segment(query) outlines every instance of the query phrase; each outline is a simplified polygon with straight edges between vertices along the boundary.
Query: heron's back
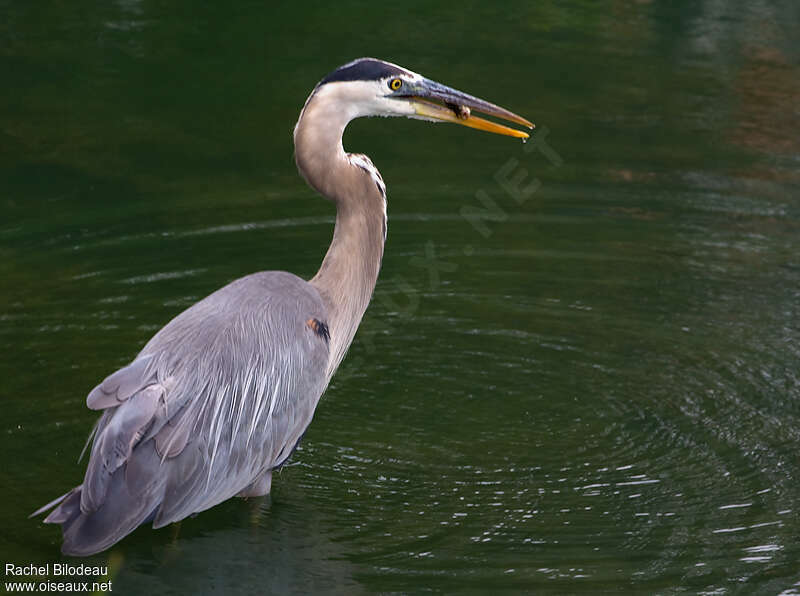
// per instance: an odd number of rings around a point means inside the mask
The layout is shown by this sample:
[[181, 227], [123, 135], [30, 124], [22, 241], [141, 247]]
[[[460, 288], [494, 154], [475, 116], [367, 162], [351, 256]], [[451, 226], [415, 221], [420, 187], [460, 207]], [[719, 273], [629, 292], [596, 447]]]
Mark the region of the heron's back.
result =
[[309, 422], [327, 382], [325, 373], [329, 355], [325, 307], [317, 291], [305, 281], [286, 272], [261, 272], [236, 280], [179, 314], [154, 336], [131, 364], [110, 376], [88, 395], [88, 407], [105, 410], [97, 427], [84, 483], [69, 494], [45, 521], [63, 524], [65, 553], [88, 554], [105, 549], [149, 518], [157, 528], [208, 508], [238, 494], [287, 459]]

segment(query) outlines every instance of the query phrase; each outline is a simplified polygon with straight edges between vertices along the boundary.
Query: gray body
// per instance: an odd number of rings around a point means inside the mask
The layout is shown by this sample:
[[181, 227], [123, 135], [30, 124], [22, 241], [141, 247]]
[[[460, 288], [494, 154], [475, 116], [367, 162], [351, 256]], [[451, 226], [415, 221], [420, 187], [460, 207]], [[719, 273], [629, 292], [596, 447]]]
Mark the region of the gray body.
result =
[[[55, 507], [44, 522], [62, 524], [64, 554], [87, 555], [104, 550], [148, 520], [157, 528], [204, 510], [234, 496], [258, 496], [270, 493], [271, 472], [286, 461], [311, 421], [317, 403], [347, 351], [370, 300], [378, 276], [386, 233], [386, 192], [382, 178], [366, 155], [344, 153], [341, 139], [346, 126], [354, 118], [373, 115], [418, 117], [430, 120], [458, 121], [449, 108], [417, 101], [420, 96], [461, 104], [524, 123], [528, 121], [496, 106], [438, 84], [395, 65], [372, 59], [361, 59], [340, 67], [318, 84], [306, 102], [294, 131], [296, 163], [308, 183], [336, 205], [337, 216], [332, 242], [317, 274], [308, 282], [286, 272], [261, 272], [236, 280], [179, 314], [150, 340], [132, 363], [109, 376], [87, 396], [88, 408], [104, 411], [93, 432], [92, 448], [83, 483], [33, 514]], [[528, 135], [479, 119], [465, 119], [461, 124], [519, 137]]]
[[105, 549], [151, 517], [156, 528], [209, 508], [233, 496], [257, 496], [269, 492], [271, 470], [285, 462], [309, 423], [327, 381], [324, 373], [329, 357], [328, 341], [306, 324], [309, 319], [326, 320], [326, 308], [314, 286], [287, 272], [262, 272], [236, 280], [177, 316], [153, 337], [130, 365], [114, 373], [90, 393], [86, 404], [104, 412], [97, 425], [84, 483], [72, 491], [46, 521], [64, 524], [64, 553], [82, 555]]

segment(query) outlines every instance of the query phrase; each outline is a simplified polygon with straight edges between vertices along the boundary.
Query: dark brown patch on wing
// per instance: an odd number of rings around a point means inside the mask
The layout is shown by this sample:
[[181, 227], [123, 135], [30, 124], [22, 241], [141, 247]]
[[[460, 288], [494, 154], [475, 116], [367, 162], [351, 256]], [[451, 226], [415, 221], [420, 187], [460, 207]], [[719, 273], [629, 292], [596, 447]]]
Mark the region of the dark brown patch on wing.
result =
[[306, 321], [306, 325], [310, 328], [327, 343], [328, 343], [330, 339], [330, 335], [328, 327], [325, 323], [315, 318], [312, 318]]

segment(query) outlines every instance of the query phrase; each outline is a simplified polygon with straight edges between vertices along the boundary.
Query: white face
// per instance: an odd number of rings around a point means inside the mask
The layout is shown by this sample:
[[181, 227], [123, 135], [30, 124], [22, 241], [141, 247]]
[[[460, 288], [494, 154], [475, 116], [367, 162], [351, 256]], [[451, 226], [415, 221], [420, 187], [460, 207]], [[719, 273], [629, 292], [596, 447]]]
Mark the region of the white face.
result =
[[407, 84], [419, 82], [424, 77], [409, 71], [407, 73], [373, 81], [342, 81], [326, 83], [316, 91], [317, 100], [333, 106], [340, 110], [345, 110], [348, 121], [359, 117], [380, 116], [386, 117], [393, 116], [415, 117], [416, 113], [413, 104], [406, 98], [398, 98], [394, 94]]

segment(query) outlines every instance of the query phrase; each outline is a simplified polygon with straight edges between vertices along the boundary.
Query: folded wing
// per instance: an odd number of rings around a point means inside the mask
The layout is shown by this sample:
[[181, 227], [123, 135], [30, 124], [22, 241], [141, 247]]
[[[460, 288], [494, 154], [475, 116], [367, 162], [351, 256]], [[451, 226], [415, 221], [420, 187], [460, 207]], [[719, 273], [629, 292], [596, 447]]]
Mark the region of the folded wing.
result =
[[83, 484], [66, 494], [45, 521], [62, 524], [65, 554], [84, 555], [102, 551], [147, 520], [159, 527], [215, 505], [255, 485], [286, 459], [307, 427], [326, 384], [328, 342], [306, 324], [309, 319], [325, 320], [326, 312], [317, 291], [306, 282], [286, 272], [265, 272], [237, 280], [180, 314], [154, 336], [132, 363], [109, 376], [87, 396], [88, 407], [104, 411], [95, 429], [90, 458]]

